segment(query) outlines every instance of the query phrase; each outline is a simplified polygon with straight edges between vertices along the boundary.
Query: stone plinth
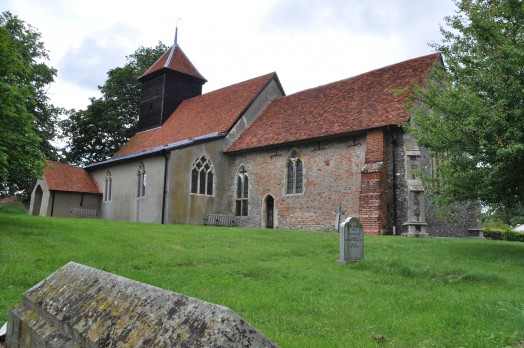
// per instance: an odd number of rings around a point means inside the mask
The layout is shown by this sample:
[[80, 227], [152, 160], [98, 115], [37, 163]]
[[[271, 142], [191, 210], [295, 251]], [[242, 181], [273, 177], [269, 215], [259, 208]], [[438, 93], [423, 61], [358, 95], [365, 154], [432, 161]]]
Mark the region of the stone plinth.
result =
[[71, 262], [23, 294], [22, 303], [10, 311], [7, 334], [7, 346], [11, 348], [22, 347], [277, 347], [271, 341], [256, 330], [230, 309], [118, 276], [82, 265]]
[[401, 234], [402, 236], [413, 237], [427, 237], [429, 236], [427, 232], [426, 231], [427, 223], [423, 222], [407, 222], [403, 224], [403, 226], [407, 226], [409, 232], [405, 232]]

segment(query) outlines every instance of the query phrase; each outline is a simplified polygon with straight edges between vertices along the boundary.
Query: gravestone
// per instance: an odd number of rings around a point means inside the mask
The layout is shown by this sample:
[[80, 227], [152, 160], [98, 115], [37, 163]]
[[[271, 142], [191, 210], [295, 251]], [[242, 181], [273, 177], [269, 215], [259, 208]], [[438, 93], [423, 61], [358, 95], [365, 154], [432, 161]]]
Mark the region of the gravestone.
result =
[[70, 262], [25, 293], [21, 304], [10, 310], [6, 339], [7, 347], [13, 348], [24, 347], [222, 347], [278, 347], [228, 308], [165, 290], [82, 265]]
[[346, 212], [342, 211], [341, 204], [338, 204], [336, 210], [332, 213], [336, 215], [335, 220], [334, 227], [335, 231], [338, 231], [340, 225], [340, 221], [341, 215], [346, 214], [344, 213]]
[[344, 222], [340, 224], [339, 232], [340, 234], [340, 258], [337, 262], [340, 264], [345, 264], [351, 262], [356, 262], [363, 259], [364, 249], [364, 239], [363, 226], [357, 218], [353, 217], [348, 217]]

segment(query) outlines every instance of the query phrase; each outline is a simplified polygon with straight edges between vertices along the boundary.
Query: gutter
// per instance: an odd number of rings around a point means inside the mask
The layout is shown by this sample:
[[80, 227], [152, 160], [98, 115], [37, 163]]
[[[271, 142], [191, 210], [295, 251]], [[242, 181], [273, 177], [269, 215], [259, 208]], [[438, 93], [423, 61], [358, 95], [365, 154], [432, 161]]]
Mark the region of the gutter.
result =
[[225, 132], [216, 132], [214, 133], [206, 134], [201, 136], [172, 143], [165, 145], [152, 148], [144, 151], [132, 153], [117, 157], [114, 157], [107, 160], [91, 164], [85, 166], [84, 169], [89, 170], [119, 162], [126, 161], [146, 156], [160, 153], [164, 151], [169, 151], [180, 148], [193, 145], [197, 143], [206, 141], [213, 140], [225, 137], [228, 134]]
[[160, 153], [165, 157], [164, 172], [163, 190], [162, 207], [161, 220], [161, 224], [165, 224], [165, 211], [166, 205], [167, 185], [167, 177], [168, 169], [169, 153], [165, 150], [164, 150]]

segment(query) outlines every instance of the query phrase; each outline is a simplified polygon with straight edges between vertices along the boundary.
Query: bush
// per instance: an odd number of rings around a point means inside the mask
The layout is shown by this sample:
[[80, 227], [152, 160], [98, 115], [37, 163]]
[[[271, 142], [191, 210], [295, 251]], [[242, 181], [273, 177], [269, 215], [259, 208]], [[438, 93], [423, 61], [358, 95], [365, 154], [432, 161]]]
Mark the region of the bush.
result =
[[502, 231], [487, 229], [483, 231], [483, 233], [485, 238], [495, 240], [503, 240]]
[[488, 239], [498, 240], [515, 241], [524, 242], [524, 234], [516, 231], [514, 231], [509, 227], [507, 227], [502, 230], [500, 230], [488, 229], [484, 230], [484, 237]]
[[17, 202], [13, 202], [11, 203], [0, 203], [0, 213], [21, 214], [27, 214], [28, 210], [27, 209], [22, 203]]

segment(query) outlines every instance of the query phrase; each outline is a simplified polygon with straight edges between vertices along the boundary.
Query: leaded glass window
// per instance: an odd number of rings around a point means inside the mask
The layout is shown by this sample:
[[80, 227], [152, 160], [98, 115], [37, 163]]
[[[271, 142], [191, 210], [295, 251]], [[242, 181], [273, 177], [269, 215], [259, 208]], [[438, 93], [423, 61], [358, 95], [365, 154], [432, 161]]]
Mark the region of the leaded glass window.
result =
[[210, 160], [204, 155], [195, 160], [193, 165], [191, 173], [191, 193], [195, 194], [199, 194], [212, 196], [213, 194], [214, 169]]
[[108, 202], [111, 201], [112, 187], [112, 175], [110, 171], [108, 170], [106, 174], [104, 192], [104, 201]]
[[287, 186], [286, 190], [287, 194], [295, 194], [303, 192], [303, 164], [297, 152], [293, 151], [287, 163]]
[[146, 188], [146, 173], [145, 168], [143, 163], [140, 163], [139, 166], [137, 173], [137, 197], [143, 197], [145, 196]]
[[235, 216], [248, 216], [248, 202], [249, 184], [247, 172], [243, 166], [241, 166], [238, 173], [236, 177], [236, 197]]

